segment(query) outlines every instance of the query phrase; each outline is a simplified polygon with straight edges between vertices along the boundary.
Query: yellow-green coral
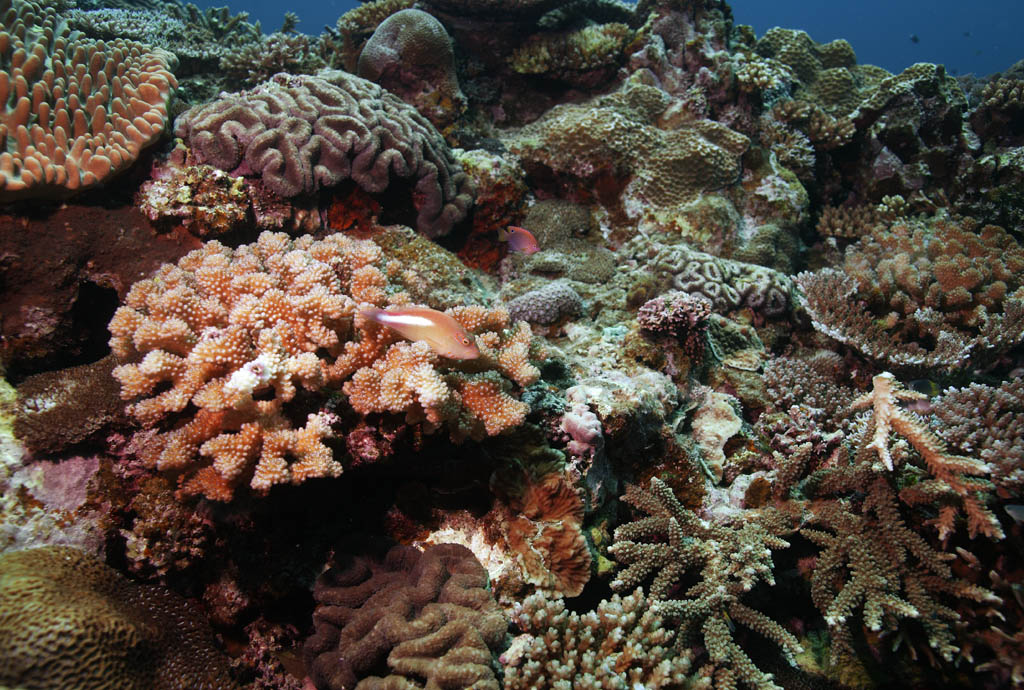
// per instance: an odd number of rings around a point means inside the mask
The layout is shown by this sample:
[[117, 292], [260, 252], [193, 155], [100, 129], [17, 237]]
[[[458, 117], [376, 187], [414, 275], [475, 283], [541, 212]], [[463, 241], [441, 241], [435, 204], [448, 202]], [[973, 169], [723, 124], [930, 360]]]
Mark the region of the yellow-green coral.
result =
[[566, 33], [546, 34], [537, 34], [530, 37], [509, 57], [509, 63], [516, 72], [523, 74], [544, 74], [556, 76], [569, 72], [590, 70], [613, 64], [623, 55], [623, 49], [634, 39], [634, 32], [625, 24], [615, 22], [606, 24], [588, 26], [582, 29]]

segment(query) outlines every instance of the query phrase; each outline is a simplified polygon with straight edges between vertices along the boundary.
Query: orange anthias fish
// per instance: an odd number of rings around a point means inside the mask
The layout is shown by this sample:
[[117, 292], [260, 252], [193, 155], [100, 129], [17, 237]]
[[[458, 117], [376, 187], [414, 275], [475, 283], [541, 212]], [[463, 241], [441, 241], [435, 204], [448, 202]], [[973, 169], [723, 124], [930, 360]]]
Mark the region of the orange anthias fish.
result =
[[424, 341], [439, 355], [453, 359], [476, 359], [480, 353], [472, 335], [452, 317], [442, 312], [424, 307], [411, 307], [388, 310], [369, 307], [360, 310], [360, 314], [365, 318], [390, 328], [403, 337], [412, 341]]
[[508, 226], [507, 230], [503, 229], [499, 229], [498, 234], [499, 241], [506, 241], [511, 249], [529, 255], [538, 252], [540, 248], [537, 240], [531, 232], [524, 228], [517, 226]]

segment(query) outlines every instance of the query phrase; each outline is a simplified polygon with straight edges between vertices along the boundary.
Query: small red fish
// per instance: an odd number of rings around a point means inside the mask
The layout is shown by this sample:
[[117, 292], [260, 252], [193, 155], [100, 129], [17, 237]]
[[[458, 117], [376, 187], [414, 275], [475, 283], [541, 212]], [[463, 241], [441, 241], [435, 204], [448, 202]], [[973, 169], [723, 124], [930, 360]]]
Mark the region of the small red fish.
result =
[[480, 353], [473, 337], [462, 325], [449, 315], [436, 310], [424, 307], [411, 307], [387, 310], [368, 307], [360, 310], [360, 314], [366, 319], [388, 327], [406, 339], [413, 341], [424, 341], [439, 355], [453, 359], [476, 359]]
[[507, 230], [499, 228], [498, 237], [500, 241], [508, 242], [510, 249], [529, 255], [541, 251], [537, 240], [531, 232], [524, 228], [517, 226], [508, 226]]

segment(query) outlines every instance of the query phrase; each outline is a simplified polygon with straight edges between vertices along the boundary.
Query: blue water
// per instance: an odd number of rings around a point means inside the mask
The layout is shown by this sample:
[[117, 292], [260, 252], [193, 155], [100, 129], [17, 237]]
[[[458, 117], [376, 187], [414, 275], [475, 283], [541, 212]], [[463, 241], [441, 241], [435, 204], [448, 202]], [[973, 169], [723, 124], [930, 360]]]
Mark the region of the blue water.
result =
[[[752, 24], [759, 35], [773, 26], [804, 29], [819, 43], [845, 37], [853, 46], [861, 63], [876, 64], [895, 73], [916, 62], [944, 63], [952, 73], [985, 75], [1005, 69], [1024, 56], [1019, 34], [1024, 24], [1024, 0], [866, 0], [829, 3], [828, 7], [804, 0], [734, 0], [731, 4], [737, 23]], [[294, 11], [300, 18], [298, 30], [310, 34], [319, 34], [325, 25], [333, 26], [338, 16], [359, 4], [356, 0], [298, 0], [285, 4], [272, 0], [235, 0], [229, 4], [233, 12], [248, 11], [252, 19], [259, 19], [265, 32], [272, 32], [280, 27], [285, 11]], [[223, 0], [191, 0], [201, 7], [225, 5]]]

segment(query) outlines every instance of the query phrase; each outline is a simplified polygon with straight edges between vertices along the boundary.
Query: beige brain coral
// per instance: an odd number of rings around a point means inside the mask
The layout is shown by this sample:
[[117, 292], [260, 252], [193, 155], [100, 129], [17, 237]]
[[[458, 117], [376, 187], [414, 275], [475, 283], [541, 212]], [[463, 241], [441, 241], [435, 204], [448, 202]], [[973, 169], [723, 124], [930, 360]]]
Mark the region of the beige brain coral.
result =
[[237, 687], [228, 674], [226, 658], [216, 650], [210, 629], [180, 596], [160, 587], [134, 584], [95, 558], [72, 547], [51, 546], [3, 554], [0, 558], [0, 673], [0, 687], [32, 690], [117, 688], [123, 690], [194, 690], [198, 688], [228, 689]]
[[167, 102], [177, 83], [170, 67], [175, 58], [167, 52], [152, 51], [142, 44], [119, 39], [107, 42], [88, 39], [71, 29], [52, 7], [27, 0], [0, 0], [0, 61], [0, 105], [4, 109], [0, 121], [0, 203], [26, 198], [60, 198], [103, 182], [135, 161], [141, 150], [161, 135], [167, 118]]

